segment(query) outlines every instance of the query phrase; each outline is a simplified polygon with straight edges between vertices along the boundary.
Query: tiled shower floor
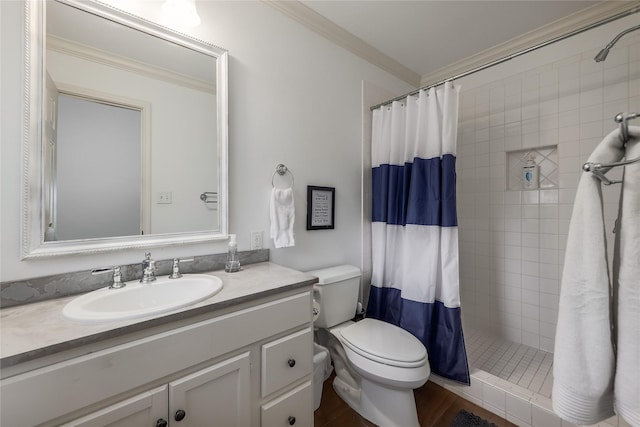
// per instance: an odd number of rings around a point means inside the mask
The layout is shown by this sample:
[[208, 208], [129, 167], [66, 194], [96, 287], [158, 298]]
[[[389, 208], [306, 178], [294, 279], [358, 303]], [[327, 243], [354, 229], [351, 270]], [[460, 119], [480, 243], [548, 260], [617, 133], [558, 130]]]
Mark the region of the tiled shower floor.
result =
[[[471, 376], [471, 383], [468, 387], [432, 374], [430, 379], [443, 387], [521, 427], [578, 427], [560, 419], [554, 412], [551, 398], [552, 384], [552, 370], [553, 354], [506, 340], [484, 332], [464, 327], [464, 334]], [[623, 419], [615, 416], [590, 427], [631, 427]]]
[[464, 328], [465, 341], [469, 364], [471, 367], [479, 369], [509, 382], [515, 384], [546, 397], [550, 397], [552, 388], [552, 371], [553, 353], [543, 351], [521, 344], [516, 343], [490, 335], [485, 332]]

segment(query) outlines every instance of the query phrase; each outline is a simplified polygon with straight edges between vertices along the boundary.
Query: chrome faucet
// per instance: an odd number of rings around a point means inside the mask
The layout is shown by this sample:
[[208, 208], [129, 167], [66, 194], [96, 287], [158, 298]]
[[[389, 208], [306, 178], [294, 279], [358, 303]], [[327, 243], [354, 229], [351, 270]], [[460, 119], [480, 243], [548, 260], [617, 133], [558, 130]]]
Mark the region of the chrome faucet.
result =
[[173, 260], [172, 269], [172, 273], [169, 277], [169, 279], [176, 279], [182, 277], [182, 275], [179, 270], [179, 266], [181, 262], [190, 262], [194, 260], [193, 258], [187, 259], [174, 258]]
[[139, 283], [150, 283], [156, 280], [155, 272], [156, 272], [155, 260], [151, 259], [151, 253], [146, 251], [145, 256], [142, 262], [141, 267], [142, 265], [142, 276]]
[[126, 284], [122, 282], [121, 270], [120, 266], [113, 266], [115, 267], [104, 268], [100, 268], [92, 270], [92, 275], [101, 274], [109, 272], [113, 272], [113, 283], [109, 287], [109, 289], [118, 289], [122, 288], [126, 286]]

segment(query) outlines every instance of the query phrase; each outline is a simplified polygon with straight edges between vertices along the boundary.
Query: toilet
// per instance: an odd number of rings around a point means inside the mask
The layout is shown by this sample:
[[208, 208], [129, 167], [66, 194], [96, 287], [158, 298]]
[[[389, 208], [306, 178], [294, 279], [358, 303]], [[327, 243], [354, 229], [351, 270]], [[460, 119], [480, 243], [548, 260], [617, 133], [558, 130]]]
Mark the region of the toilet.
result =
[[314, 287], [314, 296], [316, 339], [329, 350], [336, 374], [333, 384], [334, 390], [348, 405], [366, 419], [382, 427], [419, 427], [413, 389], [422, 386], [430, 376], [430, 368], [425, 347], [418, 339], [408, 332], [396, 326], [379, 320], [367, 318], [359, 321], [352, 321], [357, 311], [360, 276], [360, 269], [349, 264], [307, 272], [319, 278], [319, 282]]

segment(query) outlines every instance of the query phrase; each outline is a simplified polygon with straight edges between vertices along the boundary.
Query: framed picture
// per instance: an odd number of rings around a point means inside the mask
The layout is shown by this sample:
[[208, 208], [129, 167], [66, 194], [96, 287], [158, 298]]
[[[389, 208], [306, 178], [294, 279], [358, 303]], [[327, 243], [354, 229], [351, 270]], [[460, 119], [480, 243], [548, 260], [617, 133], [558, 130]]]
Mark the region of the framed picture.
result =
[[335, 188], [331, 187], [307, 186], [307, 230], [334, 229], [335, 203]]

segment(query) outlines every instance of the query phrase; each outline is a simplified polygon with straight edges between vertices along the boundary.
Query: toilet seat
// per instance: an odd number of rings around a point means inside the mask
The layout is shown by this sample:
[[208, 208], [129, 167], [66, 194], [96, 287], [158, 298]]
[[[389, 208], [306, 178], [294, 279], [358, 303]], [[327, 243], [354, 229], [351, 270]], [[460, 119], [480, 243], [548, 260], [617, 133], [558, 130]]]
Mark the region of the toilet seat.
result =
[[427, 358], [427, 351], [421, 342], [414, 336], [400, 327], [375, 319], [366, 318], [339, 330], [344, 345], [354, 352], [367, 359], [387, 365], [403, 368], [413, 368], [425, 365]]

